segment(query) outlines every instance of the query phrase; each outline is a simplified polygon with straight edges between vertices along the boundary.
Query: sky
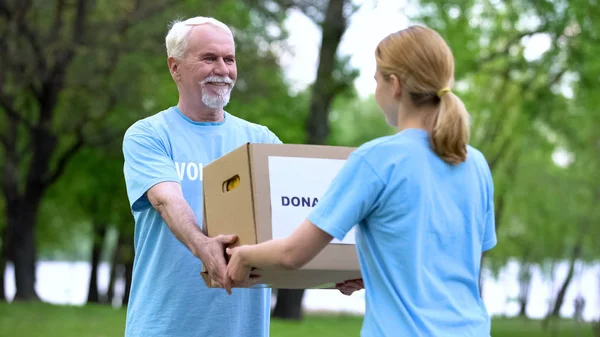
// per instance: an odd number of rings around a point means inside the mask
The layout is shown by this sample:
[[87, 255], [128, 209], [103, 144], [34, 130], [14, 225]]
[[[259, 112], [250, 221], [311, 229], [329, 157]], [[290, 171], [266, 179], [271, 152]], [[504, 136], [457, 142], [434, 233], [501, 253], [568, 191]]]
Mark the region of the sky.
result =
[[[339, 46], [339, 53], [343, 55], [351, 55], [351, 65], [360, 70], [360, 75], [354, 84], [362, 97], [367, 96], [374, 91], [375, 83], [373, 77], [375, 69], [374, 51], [379, 41], [389, 34], [407, 27], [408, 19], [402, 14], [403, 0], [359, 0], [354, 2], [363, 6], [350, 18], [347, 29]], [[300, 90], [315, 80], [321, 36], [320, 30], [312, 21], [297, 10], [291, 10], [285, 23], [290, 35], [288, 41], [293, 55], [286, 55], [281, 58], [281, 64], [294, 89]]]
[[[375, 69], [374, 51], [379, 41], [389, 34], [405, 28], [409, 25], [409, 19], [404, 15], [406, 4], [406, 0], [355, 0], [354, 3], [361, 5], [360, 9], [350, 18], [347, 30], [343, 36], [339, 49], [341, 55], [351, 55], [351, 65], [360, 70], [360, 77], [354, 82], [360, 97], [366, 97], [374, 92], [375, 84], [373, 77]], [[299, 11], [291, 10], [285, 24], [290, 34], [287, 42], [291, 49], [291, 54], [285, 54], [279, 59], [286, 75], [294, 90], [301, 90], [314, 81], [316, 74], [321, 36], [320, 30], [312, 21]], [[550, 39], [541, 33], [523, 41], [527, 44], [524, 56], [528, 59], [535, 59], [550, 47]]]

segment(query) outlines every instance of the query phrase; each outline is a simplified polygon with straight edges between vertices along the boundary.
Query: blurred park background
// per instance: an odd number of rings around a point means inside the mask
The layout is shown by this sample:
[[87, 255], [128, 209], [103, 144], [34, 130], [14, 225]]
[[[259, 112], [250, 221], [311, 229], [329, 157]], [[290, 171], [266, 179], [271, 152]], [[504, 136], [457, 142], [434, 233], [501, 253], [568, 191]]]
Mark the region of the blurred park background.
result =
[[[472, 117], [472, 144], [484, 152], [494, 176], [498, 246], [485, 256], [481, 281], [483, 298], [493, 318], [493, 336], [600, 336], [600, 194], [600, 28], [600, 3], [595, 0], [220, 0], [0, 0], [0, 234], [0, 336], [122, 336], [133, 258], [133, 219], [128, 207], [122, 172], [121, 140], [126, 128], [135, 121], [177, 104], [177, 91], [167, 68], [164, 38], [171, 20], [199, 15], [216, 17], [231, 26], [235, 36], [239, 78], [226, 110], [235, 115], [267, 126], [285, 142], [357, 146], [368, 140], [395, 132], [385, 124], [374, 100], [374, 49], [381, 38], [410, 24], [425, 24], [439, 31], [449, 43], [456, 59], [456, 92], [464, 101]], [[333, 290], [279, 291], [273, 299], [273, 336], [358, 336], [364, 310], [364, 291], [346, 297]]]

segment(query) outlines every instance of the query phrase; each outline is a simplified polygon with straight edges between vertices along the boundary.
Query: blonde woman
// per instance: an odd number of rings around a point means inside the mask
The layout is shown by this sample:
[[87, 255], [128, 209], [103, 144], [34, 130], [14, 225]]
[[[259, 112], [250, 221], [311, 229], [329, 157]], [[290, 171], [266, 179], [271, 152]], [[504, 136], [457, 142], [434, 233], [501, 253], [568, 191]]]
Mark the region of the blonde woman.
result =
[[397, 134], [376, 139], [361, 146], [354, 152], [311, 214], [290, 237], [251, 246], [242, 246], [226, 250], [231, 257], [227, 272], [233, 282], [246, 279], [252, 268], [299, 268], [315, 256], [334, 238], [342, 239], [353, 226], [357, 225], [357, 247], [366, 293], [366, 311], [361, 336], [490, 336], [490, 319], [480, 295], [478, 282], [482, 253], [496, 246], [492, 178], [484, 156], [469, 144], [469, 117], [463, 103], [451, 90], [454, 80], [454, 60], [450, 48], [437, 32], [421, 26], [413, 26], [388, 36], [379, 43], [375, 53], [377, 66], [375, 77], [377, 84], [375, 98], [389, 124], [397, 127]]

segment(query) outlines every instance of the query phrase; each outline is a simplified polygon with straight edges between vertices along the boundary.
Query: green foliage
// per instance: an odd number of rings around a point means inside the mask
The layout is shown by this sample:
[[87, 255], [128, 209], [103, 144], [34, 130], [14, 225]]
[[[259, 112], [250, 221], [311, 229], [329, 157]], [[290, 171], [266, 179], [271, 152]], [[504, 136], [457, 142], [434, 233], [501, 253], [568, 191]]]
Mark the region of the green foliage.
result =
[[[597, 129], [599, 97], [593, 93], [600, 83], [600, 67], [594, 56], [599, 52], [598, 41], [600, 6], [597, 2], [579, 1], [513, 1], [509, 2], [468, 0], [460, 1], [422, 0], [417, 2], [419, 9], [413, 19], [437, 30], [446, 38], [453, 51], [456, 62], [456, 90], [472, 115], [472, 144], [482, 150], [492, 168], [495, 184], [497, 222], [499, 245], [487, 255], [492, 259], [488, 263], [496, 272], [511, 258], [540, 265], [545, 270], [556, 261], [569, 258], [575, 245], [584, 244], [582, 259], [589, 261], [599, 259], [598, 247], [591, 237], [597, 237], [600, 217], [594, 206], [600, 198], [598, 159], [600, 134]], [[566, 154], [572, 159], [566, 167], [559, 167], [555, 159], [558, 153]], [[526, 44], [536, 40], [547, 48], [538, 52]]]
[[56, 259], [73, 259], [80, 260], [89, 259], [91, 250], [92, 240], [100, 240], [105, 238], [94, 238], [92, 225], [113, 228], [117, 228], [123, 232], [133, 232], [133, 218], [129, 210], [122, 170], [123, 166], [122, 156], [117, 152], [108, 153], [105, 149], [84, 149], [74, 158], [66, 170], [63, 178], [50, 188], [41, 206], [38, 227], [38, 245], [42, 257]]
[[[412, 19], [438, 30], [452, 47], [456, 63], [456, 92], [464, 101], [472, 117], [472, 144], [484, 153], [492, 169], [495, 182], [499, 245], [488, 254], [490, 266], [497, 272], [509, 259], [532, 262], [546, 270], [558, 260], [567, 259], [574, 245], [583, 234], [583, 260], [589, 262], [599, 259], [600, 214], [595, 205], [600, 198], [600, 96], [595, 92], [600, 86], [599, 38], [600, 4], [586, 0], [548, 1], [415, 0], [411, 2], [417, 10]], [[242, 118], [268, 126], [286, 143], [303, 143], [306, 138], [306, 120], [310, 109], [311, 87], [292, 95], [278, 60], [281, 51], [286, 50], [285, 12], [271, 2], [228, 0], [210, 2], [176, 1], [162, 11], [128, 24], [129, 29], [121, 35], [118, 23], [131, 12], [134, 2], [98, 1], [91, 11], [89, 41], [75, 45], [75, 56], [66, 76], [51, 127], [59, 140], [58, 154], [65, 153], [82, 134], [89, 145], [66, 166], [65, 173], [47, 192], [40, 211], [37, 235], [40, 250], [46, 257], [67, 256], [83, 258], [91, 243], [92, 225], [99, 224], [131, 232], [132, 218], [128, 210], [123, 179], [120, 141], [124, 131], [131, 123], [177, 103], [177, 90], [167, 69], [164, 36], [171, 20], [196, 15], [214, 16], [231, 25], [235, 35], [239, 78], [226, 111]], [[348, 58], [338, 58], [333, 80], [347, 86], [334, 101], [330, 115], [331, 131], [328, 141], [331, 145], [358, 146], [373, 139], [396, 132], [386, 122], [373, 97], [359, 99], [350, 84], [357, 74], [349, 65]], [[33, 96], [17, 75], [8, 78], [4, 87], [7, 93], [16, 93], [15, 103], [24, 116], [33, 121], [39, 120]], [[23, 154], [19, 179], [25, 179], [29, 158], [25, 151], [30, 143], [26, 127], [10, 128], [5, 114], [0, 112], [0, 135], [19, 133], [19, 152]], [[30, 17], [44, 33], [52, 26], [53, 16], [40, 14], [55, 7], [53, 3], [34, 2], [36, 9]], [[69, 26], [43, 46], [46, 54], [69, 46], [72, 30]], [[36, 65], [29, 43], [16, 39], [8, 48], [29, 64]], [[534, 53], [525, 44], [533, 39], [549, 42], [546, 51]], [[559, 167], [554, 160], [560, 150], [572, 159], [567, 167]], [[21, 77], [33, 76], [35, 68], [25, 67]], [[57, 169], [59, 156], [54, 156], [50, 168]], [[0, 24], [0, 34], [5, 34], [8, 28]], [[2, 155], [0, 165], [4, 168], [6, 158]], [[47, 62], [55, 62], [55, 57], [47, 56]], [[4, 221], [0, 218], [0, 236]]]
[[384, 114], [376, 103], [373, 96], [363, 99], [347, 99], [343, 96], [337, 98], [334, 104], [330, 115], [331, 125], [331, 134], [329, 142], [333, 145], [348, 146], [357, 147], [376, 138], [387, 135], [393, 134], [397, 130], [386, 124]]
[[[65, 77], [51, 121], [51, 131], [58, 141], [57, 151], [51, 160], [48, 175], [59, 172], [58, 179], [46, 192], [40, 208], [36, 231], [39, 250], [45, 258], [88, 259], [92, 240], [92, 225], [114, 227], [131, 234], [133, 218], [129, 212], [122, 172], [121, 140], [126, 129], [134, 122], [177, 104], [177, 91], [167, 67], [164, 39], [170, 22], [196, 15], [213, 16], [231, 26], [235, 34], [239, 79], [227, 111], [240, 117], [269, 126], [285, 142], [301, 142], [305, 137], [303, 122], [308, 110], [308, 100], [306, 94], [290, 95], [276, 53], [285, 48], [283, 41], [286, 35], [281, 21], [286, 17], [263, 1], [243, 2], [232, 0], [197, 3], [193, 1], [143, 2], [140, 12], [134, 9], [134, 2], [116, 2], [107, 0], [88, 8], [89, 18], [86, 22], [85, 43], [71, 40], [72, 26], [64, 25], [60, 34], [41, 44], [43, 55], [50, 55], [58, 48], [73, 48], [73, 60], [68, 66]], [[5, 87], [6, 93], [15, 94], [15, 103], [23, 117], [36, 121], [38, 117], [32, 94], [25, 83], [8, 81]], [[56, 15], [40, 16], [41, 11], [54, 5], [34, 2], [30, 12], [31, 18], [43, 18], [34, 22], [41, 37], [49, 33]], [[25, 151], [31, 144], [26, 128], [20, 124], [18, 146], [25, 155], [16, 163], [20, 168], [20, 179], [24, 184], [30, 159]], [[30, 58], [23, 64], [33, 67], [35, 54], [26, 41], [15, 39], [15, 44], [25, 44], [23, 54]], [[10, 128], [4, 111], [0, 109], [0, 139], [15, 130]], [[40, 85], [28, 67], [24, 78], [35, 87]], [[71, 23], [74, 8], [67, 6], [63, 19]], [[4, 170], [4, 155], [0, 160], [0, 175]], [[60, 163], [65, 154], [69, 159], [62, 168]], [[75, 147], [78, 142], [83, 142], [82, 150]], [[48, 62], [54, 62], [54, 57], [47, 56]]]

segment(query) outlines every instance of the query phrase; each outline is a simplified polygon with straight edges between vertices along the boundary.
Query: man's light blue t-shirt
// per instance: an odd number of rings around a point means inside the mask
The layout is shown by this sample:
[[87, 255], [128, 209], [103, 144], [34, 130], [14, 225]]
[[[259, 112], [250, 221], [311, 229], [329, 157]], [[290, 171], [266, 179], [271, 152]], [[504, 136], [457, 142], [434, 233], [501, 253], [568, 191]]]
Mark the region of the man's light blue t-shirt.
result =
[[222, 289], [208, 289], [200, 275], [201, 262], [175, 237], [159, 214], [149, 203], [146, 193], [150, 188], [160, 182], [171, 181], [180, 183], [186, 200], [193, 210], [200, 226], [202, 222], [202, 167], [246, 143], [282, 143], [267, 127], [248, 122], [227, 113], [223, 122], [216, 123], [201, 123], [190, 120], [174, 106], [155, 115], [136, 122], [127, 131], [124, 137], [123, 148], [125, 161], [124, 172], [129, 200], [135, 220], [135, 256], [132, 283], [126, 322], [125, 337], [205, 337], [255, 337], [269, 336], [270, 289], [234, 289], [231, 297]]
[[468, 147], [467, 161], [455, 167], [446, 163], [430, 149], [428, 132], [418, 129], [408, 129], [394, 135], [377, 139], [363, 145], [350, 155], [349, 159], [309, 217], [311, 222], [337, 239], [341, 239], [357, 223], [356, 238], [360, 264], [366, 291], [366, 311], [361, 336], [366, 337], [394, 336], [481, 337], [490, 336], [490, 319], [479, 293], [478, 282], [482, 252], [496, 246], [493, 200], [493, 180], [484, 156], [474, 148]]

